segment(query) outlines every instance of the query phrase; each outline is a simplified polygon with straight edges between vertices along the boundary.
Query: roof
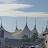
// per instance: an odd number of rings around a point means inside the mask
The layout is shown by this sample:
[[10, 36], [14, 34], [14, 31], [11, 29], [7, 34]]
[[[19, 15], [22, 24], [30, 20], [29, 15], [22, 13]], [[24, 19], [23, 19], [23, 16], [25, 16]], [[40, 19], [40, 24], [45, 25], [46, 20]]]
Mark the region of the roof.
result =
[[44, 32], [48, 32], [48, 29], [47, 26]]
[[32, 29], [32, 33], [38, 33], [36, 26], [35, 24], [33, 31]]
[[14, 37], [12, 38], [20, 39], [25, 35], [29, 36], [30, 38], [32, 34], [32, 33], [29, 29], [27, 25], [26, 25], [24, 29], [15, 33], [14, 32], [12, 36]]
[[12, 33], [7, 31], [2, 27], [4, 26], [1, 26], [0, 29], [1, 30], [5, 31], [4, 32], [4, 38], [12, 38]]
[[21, 37], [22, 30], [20, 31], [15, 32], [12, 34], [13, 38], [14, 39], [20, 39]]
[[31, 36], [32, 32], [30, 30], [27, 25], [26, 25], [21, 34], [22, 36], [25, 35]]
[[44, 32], [43, 31], [43, 36], [47, 34], [48, 34], [48, 29], [47, 26]]

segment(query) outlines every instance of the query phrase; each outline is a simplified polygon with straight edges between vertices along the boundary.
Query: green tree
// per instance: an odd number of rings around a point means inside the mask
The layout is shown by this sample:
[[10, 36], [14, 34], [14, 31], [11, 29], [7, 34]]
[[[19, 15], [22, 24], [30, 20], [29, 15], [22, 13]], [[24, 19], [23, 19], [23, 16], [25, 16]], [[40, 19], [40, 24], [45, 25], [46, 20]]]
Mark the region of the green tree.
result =
[[29, 39], [28, 35], [24, 35], [22, 38], [22, 41], [25, 42], [30, 42], [30, 37]]
[[31, 37], [31, 41], [33, 42], [37, 42], [38, 38], [38, 33], [33, 33]]
[[39, 37], [38, 42], [44, 42], [46, 40], [44, 38], [40, 38]]

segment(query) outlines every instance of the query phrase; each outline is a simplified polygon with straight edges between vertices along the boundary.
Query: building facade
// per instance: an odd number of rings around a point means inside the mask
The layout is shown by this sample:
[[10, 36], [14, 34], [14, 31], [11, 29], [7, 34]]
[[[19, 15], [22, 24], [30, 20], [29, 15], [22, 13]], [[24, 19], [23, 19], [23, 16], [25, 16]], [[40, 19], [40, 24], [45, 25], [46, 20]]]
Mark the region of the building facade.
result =
[[45, 38], [45, 48], [48, 48], [48, 21], [46, 27], [46, 28], [44, 32], [43, 31], [43, 35]]
[[[5, 43], [4, 32], [1, 28], [0, 30], [0, 48], [5, 48]], [[1, 25], [1, 27], [2, 27], [2, 26]]]

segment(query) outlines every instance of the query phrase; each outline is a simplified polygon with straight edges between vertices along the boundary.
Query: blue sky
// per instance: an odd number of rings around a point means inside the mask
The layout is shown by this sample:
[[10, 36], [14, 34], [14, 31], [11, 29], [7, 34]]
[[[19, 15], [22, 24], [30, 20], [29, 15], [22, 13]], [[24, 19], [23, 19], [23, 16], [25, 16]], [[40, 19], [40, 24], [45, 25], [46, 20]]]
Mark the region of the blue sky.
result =
[[[48, 10], [48, 5], [47, 7], [48, 3], [48, 0], [19, 0], [20, 2], [18, 3], [30, 4], [30, 5], [34, 5], [33, 9], [32, 7], [24, 10], [22, 11], [25, 11], [28, 12], [26, 11], [31, 12], [29, 11], [34, 12], [48, 12], [47, 8]], [[22, 10], [22, 9], [21, 8], [21, 10]]]
[[[35, 22], [35, 18], [36, 20], [37, 29], [39, 33], [42, 32], [42, 26], [44, 31], [48, 20], [48, 5], [47, 7], [48, 3], [48, 0], [0, 0], [0, 17], [1, 18], [2, 18], [2, 21], [3, 26], [7, 31], [14, 32], [15, 31], [16, 21], [17, 19], [18, 28], [23, 30], [25, 26], [26, 22], [26, 15], [28, 17], [28, 21], [27, 19], [29, 29], [32, 30], [34, 28]], [[1, 21], [1, 19], [0, 18], [0, 21]], [[1, 23], [0, 23], [0, 24], [1, 24]]]

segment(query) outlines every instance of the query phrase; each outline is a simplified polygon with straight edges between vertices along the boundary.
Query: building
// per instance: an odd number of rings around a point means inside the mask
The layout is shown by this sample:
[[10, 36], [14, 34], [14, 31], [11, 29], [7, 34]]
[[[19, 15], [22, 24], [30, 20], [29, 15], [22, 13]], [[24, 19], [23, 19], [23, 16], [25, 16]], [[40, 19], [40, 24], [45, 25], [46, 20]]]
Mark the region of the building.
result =
[[[27, 16], [26, 19], [26, 24], [23, 30], [19, 30], [17, 27], [17, 24], [16, 27], [16, 31], [14, 32], [12, 36], [14, 36], [12, 37], [16, 39], [20, 39], [25, 35], [26, 35], [30, 38], [31, 37], [33, 33], [37, 33], [38, 35], [38, 32], [36, 26], [36, 21], [35, 19], [35, 24], [33, 30], [31, 32], [30, 30], [27, 23]], [[17, 29], [18, 29], [18, 30], [17, 31]]]
[[35, 25], [33, 30], [31, 32], [30, 30], [27, 23], [27, 16], [26, 19], [26, 24], [23, 30], [18, 29], [17, 22], [16, 20], [16, 27], [15, 32], [12, 32], [12, 33], [8, 31], [5, 30], [2, 24], [2, 28], [1, 26], [0, 29], [2, 29], [4, 32], [4, 38], [13, 39], [20, 39], [25, 35], [26, 35], [30, 38], [31, 37], [33, 33], [38, 33], [36, 26], [36, 22], [35, 20]]
[[37, 33], [38, 35], [38, 32], [36, 26], [36, 21], [35, 19], [35, 24], [33, 29], [32, 32], [33, 33]]
[[45, 48], [48, 48], [48, 29], [46, 27], [44, 34], [43, 32], [43, 36], [45, 36]]
[[13, 35], [13, 38], [17, 39], [21, 39], [24, 35], [28, 35], [26, 36], [31, 37], [32, 33], [28, 27], [27, 22], [27, 16], [26, 19], [26, 24], [23, 30], [17, 30], [17, 28], [15, 33], [13, 33], [12, 37]]
[[[30, 47], [33, 43], [32, 44], [29, 42], [26, 43], [22, 42], [21, 44], [20, 38], [21, 40], [23, 36], [26, 35], [30, 38], [31, 37], [33, 33], [38, 33], [36, 26], [36, 23], [33, 30], [31, 32], [27, 24], [27, 16], [26, 19], [26, 24], [23, 30], [19, 30], [17, 26], [17, 20], [16, 23], [16, 27], [15, 32], [12, 33], [5, 30], [2, 24], [2, 20], [1, 22], [0, 33], [0, 48], [5, 48], [5, 46], [8, 46], [8, 48], [12, 48], [13, 46], [13, 48], [18, 47], [18, 46], [23, 44], [27, 46], [29, 46], [30, 43]], [[16, 41], [17, 41], [17, 42], [16, 43]], [[19, 43], [19, 41], [20, 41], [20, 42]], [[29, 44], [28, 45], [28, 43], [29, 43]]]
[[3, 28], [1, 24], [0, 31], [0, 48], [5, 48], [5, 41], [4, 34], [4, 30], [1, 29]]
[[44, 32], [43, 31], [43, 35], [45, 38], [45, 48], [48, 48], [48, 25], [47, 27], [48, 23], [48, 21], [46, 27], [46, 28]]

